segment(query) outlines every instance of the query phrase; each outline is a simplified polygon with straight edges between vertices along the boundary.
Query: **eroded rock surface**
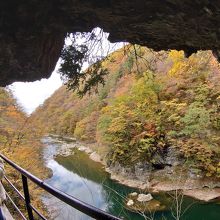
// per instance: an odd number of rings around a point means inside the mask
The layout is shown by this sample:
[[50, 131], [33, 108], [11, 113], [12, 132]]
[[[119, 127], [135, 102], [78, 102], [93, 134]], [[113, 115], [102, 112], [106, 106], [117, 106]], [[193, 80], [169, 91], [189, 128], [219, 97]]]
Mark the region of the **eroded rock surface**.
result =
[[199, 50], [211, 49], [218, 58], [220, 46], [220, 30], [219, 26], [220, 18], [220, 2], [215, 0], [211, 1], [203, 0], [199, 1], [183, 0], [146, 0], [123, 0], [119, 1], [113, 0], [74, 0], [70, 1], [60, 0], [53, 0], [41, 1], [37, 0], [21, 1], [3, 0], [0, 4], [0, 12], [1, 16], [0, 23], [0, 51], [1, 55], [0, 60], [0, 85], [4, 86], [15, 81], [31, 81], [45, 77], [49, 77], [51, 73], [54, 69], [64, 43], [64, 39], [67, 33], [73, 33], [79, 31], [83, 31], [87, 32], [96, 27], [101, 27], [105, 31], [110, 33], [109, 39], [111, 42], [126, 41], [147, 46], [156, 50], [183, 49], [188, 55]]
[[153, 199], [152, 195], [150, 193], [148, 194], [142, 194], [142, 193], [138, 195], [137, 200], [137, 201], [142, 202], [147, 202]]

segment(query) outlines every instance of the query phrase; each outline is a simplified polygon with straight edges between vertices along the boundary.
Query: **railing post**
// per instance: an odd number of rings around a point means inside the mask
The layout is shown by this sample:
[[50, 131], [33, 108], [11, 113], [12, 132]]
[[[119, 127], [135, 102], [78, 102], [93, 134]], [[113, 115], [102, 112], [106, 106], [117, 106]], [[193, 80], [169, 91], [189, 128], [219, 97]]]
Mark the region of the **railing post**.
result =
[[22, 179], [23, 187], [24, 195], [25, 199], [26, 207], [28, 214], [29, 220], [34, 220], [32, 209], [30, 205], [30, 198], [28, 186], [27, 177], [22, 174]]
[[[33, 215], [33, 211], [40, 217], [45, 220], [47, 219], [41, 214], [40, 214], [38, 210], [33, 206], [32, 205], [30, 201], [30, 197], [28, 187], [28, 183], [27, 178], [41, 188], [48, 192], [52, 195], [69, 205], [76, 209], [93, 218], [96, 219], [120, 220], [120, 218], [116, 217], [97, 208], [73, 197], [49, 185], [42, 180], [36, 177], [19, 166], [0, 153], [0, 157], [20, 173], [21, 173], [22, 177], [24, 196], [19, 194], [20, 193], [6, 178], [6, 180], [15, 190], [21, 198], [21, 199], [25, 200], [27, 210], [29, 218], [29, 220], [34, 220]], [[19, 210], [15, 205], [13, 206], [18, 210]]]
[[3, 179], [5, 174], [4, 169], [4, 165], [2, 160], [0, 157], [0, 205], [2, 205], [2, 204], [6, 199], [6, 195], [5, 190], [2, 184], [2, 179]]

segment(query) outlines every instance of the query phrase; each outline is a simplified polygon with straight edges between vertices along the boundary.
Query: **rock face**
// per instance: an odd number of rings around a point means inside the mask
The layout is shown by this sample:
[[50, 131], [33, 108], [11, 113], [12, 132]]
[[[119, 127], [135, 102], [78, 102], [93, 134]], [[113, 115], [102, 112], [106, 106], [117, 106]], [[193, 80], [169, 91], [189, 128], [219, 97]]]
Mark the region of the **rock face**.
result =
[[139, 194], [137, 198], [137, 201], [142, 202], [148, 202], [153, 199], [152, 195], [150, 194]]
[[136, 0], [138, 1], [124, 0], [119, 1], [113, 0], [74, 0], [70, 1], [60, 0], [54, 0], [40, 1], [35, 0], [23, 1], [3, 0], [0, 4], [0, 12], [1, 16], [0, 23], [1, 32], [0, 37], [0, 51], [1, 55], [0, 60], [0, 85], [4, 86], [15, 81], [31, 81], [45, 77], [49, 77], [55, 66], [60, 54], [67, 33], [82, 32], [87, 32], [96, 27], [101, 27], [105, 31], [110, 33], [109, 38], [110, 42], [126, 41], [147, 46], [156, 50], [166, 49], [183, 49], [188, 55], [201, 49], [203, 50], [212, 49], [214, 53], [218, 58], [220, 46], [220, 28], [218, 28], [220, 20], [219, 12], [220, 10], [220, 2], [215, 0], [211, 1], [203, 0], [199, 1], [183, 0], [146, 0]]
[[133, 200], [129, 199], [127, 203], [127, 206], [132, 206], [134, 204]]

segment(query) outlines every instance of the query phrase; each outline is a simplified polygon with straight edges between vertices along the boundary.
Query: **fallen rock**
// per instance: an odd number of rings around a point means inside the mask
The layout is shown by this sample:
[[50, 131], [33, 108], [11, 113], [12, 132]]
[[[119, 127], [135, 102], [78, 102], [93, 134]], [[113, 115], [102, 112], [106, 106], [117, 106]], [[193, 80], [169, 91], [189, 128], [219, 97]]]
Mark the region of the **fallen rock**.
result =
[[78, 150], [84, 152], [82, 151], [86, 151], [87, 147], [83, 146], [78, 146]]
[[89, 148], [88, 148], [84, 151], [88, 154], [91, 154], [93, 151]]
[[148, 194], [139, 194], [137, 198], [137, 201], [142, 202], [148, 202], [153, 199], [152, 195], [150, 193]]
[[101, 162], [101, 159], [100, 155], [95, 152], [94, 152], [92, 153], [91, 153], [89, 157], [91, 157], [89, 158], [96, 162]]
[[127, 203], [127, 206], [131, 206], [134, 205], [134, 201], [131, 199], [129, 199]]
[[137, 192], [133, 192], [129, 194], [130, 196], [135, 197], [139, 194]]
[[142, 213], [150, 213], [154, 212], [167, 210], [167, 207], [163, 204], [161, 204], [161, 202], [157, 200], [153, 199], [147, 202], [140, 202], [134, 199], [127, 198], [126, 206], [125, 207], [129, 210], [133, 212]]

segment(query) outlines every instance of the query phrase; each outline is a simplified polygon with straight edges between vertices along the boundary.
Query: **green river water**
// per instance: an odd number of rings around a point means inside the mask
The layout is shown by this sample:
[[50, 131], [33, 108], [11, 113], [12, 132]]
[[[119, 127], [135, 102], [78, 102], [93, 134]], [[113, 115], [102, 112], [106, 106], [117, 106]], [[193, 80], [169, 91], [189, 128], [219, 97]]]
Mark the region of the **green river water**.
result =
[[[69, 156], [64, 156], [57, 154], [58, 151], [66, 142], [58, 142], [56, 139], [47, 137], [43, 141], [45, 147], [44, 156], [47, 167], [51, 169], [53, 174], [50, 179], [45, 181], [51, 185], [81, 200], [106, 211], [123, 219], [138, 220], [146, 219], [163, 220], [174, 220], [173, 213], [175, 216], [176, 210], [173, 201], [169, 195], [160, 193], [152, 196], [167, 206], [167, 210], [166, 211], [147, 214], [145, 218], [139, 214], [133, 213], [124, 208], [124, 198], [131, 192], [139, 192], [139, 190], [122, 185], [115, 181], [110, 179], [109, 174], [105, 172], [102, 165], [91, 160], [87, 154], [76, 149], [73, 149], [73, 154]], [[220, 220], [220, 203], [206, 203], [197, 201], [187, 197], [184, 197], [183, 203], [181, 207], [182, 213], [181, 220]], [[52, 219], [61, 220], [87, 220], [92, 219], [69, 206], [55, 199], [51, 196], [44, 196], [43, 201], [51, 213]]]

